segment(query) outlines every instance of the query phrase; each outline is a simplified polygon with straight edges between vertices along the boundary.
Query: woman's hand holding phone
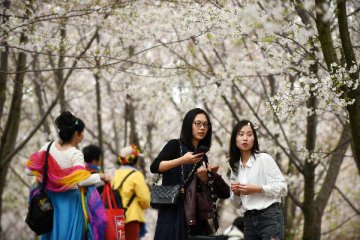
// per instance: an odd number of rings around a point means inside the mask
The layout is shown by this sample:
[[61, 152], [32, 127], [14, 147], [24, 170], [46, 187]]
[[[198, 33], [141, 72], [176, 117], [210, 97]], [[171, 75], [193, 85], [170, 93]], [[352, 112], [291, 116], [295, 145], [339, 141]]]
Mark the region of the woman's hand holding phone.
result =
[[209, 149], [209, 148], [203, 145], [200, 146], [194, 150], [193, 154], [195, 155], [196, 154], [201, 153], [205, 154]]
[[194, 154], [190, 152], [186, 153], [186, 154], [182, 156], [182, 164], [193, 164], [198, 162], [202, 160], [203, 154], [203, 153]]

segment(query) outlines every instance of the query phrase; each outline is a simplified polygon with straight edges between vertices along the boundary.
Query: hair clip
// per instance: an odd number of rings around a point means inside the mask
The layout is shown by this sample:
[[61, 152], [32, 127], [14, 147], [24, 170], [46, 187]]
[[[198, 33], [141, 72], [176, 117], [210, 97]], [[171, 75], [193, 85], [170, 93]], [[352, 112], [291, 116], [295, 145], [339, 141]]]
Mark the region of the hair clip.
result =
[[75, 126], [79, 124], [79, 120], [76, 120], [74, 124]]
[[255, 130], [258, 129], [258, 124], [256, 123], [251, 123], [250, 121], [246, 124]]

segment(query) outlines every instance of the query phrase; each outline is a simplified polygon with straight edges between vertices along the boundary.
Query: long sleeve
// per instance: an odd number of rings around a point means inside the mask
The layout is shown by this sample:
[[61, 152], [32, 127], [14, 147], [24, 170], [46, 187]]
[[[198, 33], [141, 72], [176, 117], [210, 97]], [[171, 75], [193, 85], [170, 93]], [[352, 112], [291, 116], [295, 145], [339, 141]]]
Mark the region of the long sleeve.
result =
[[265, 177], [267, 184], [262, 186], [266, 196], [282, 197], [287, 195], [287, 183], [279, 168], [276, 163], [271, 156], [267, 155], [266, 154], [267, 157], [263, 159], [265, 160], [263, 161], [265, 172], [264, 170]]
[[99, 174], [95, 173], [96, 174], [91, 174], [88, 178], [78, 183], [79, 186], [87, 186], [94, 185], [101, 182], [101, 180]]
[[149, 208], [150, 206], [150, 192], [148, 187], [145, 181], [144, 175], [140, 172], [137, 172], [136, 175], [137, 175], [136, 178], [135, 194], [136, 194], [139, 205], [144, 209]]
[[[235, 208], [240, 208], [241, 206], [241, 197], [236, 195], [231, 191], [230, 198], [231, 202], [233, 203]], [[237, 174], [236, 176], [233, 171], [231, 171], [230, 180], [231, 183], [238, 182]]]
[[[100, 175], [98, 174], [91, 174], [88, 178], [78, 183], [78, 186], [88, 186], [97, 184], [101, 182]], [[72, 159], [73, 166], [77, 166], [77, 165], [81, 166], [85, 166], [84, 160], [84, 156], [82, 152], [81, 151], [77, 151], [72, 155]]]
[[150, 167], [150, 171], [153, 173], [159, 173], [159, 166], [161, 162], [162, 161], [171, 160], [175, 159], [179, 157], [180, 147], [179, 149], [179, 144], [178, 140], [174, 139], [173, 139], [166, 143], [166, 144], [163, 148], [159, 154], [152, 163]]

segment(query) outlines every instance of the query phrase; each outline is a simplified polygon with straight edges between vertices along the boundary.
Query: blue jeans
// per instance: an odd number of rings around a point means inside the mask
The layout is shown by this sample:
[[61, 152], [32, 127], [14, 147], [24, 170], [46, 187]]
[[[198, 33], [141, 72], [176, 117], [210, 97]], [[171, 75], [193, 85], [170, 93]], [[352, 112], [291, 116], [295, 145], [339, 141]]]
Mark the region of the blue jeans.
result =
[[249, 210], [245, 212], [244, 221], [244, 239], [247, 240], [284, 240], [284, 219], [282, 211], [279, 203], [274, 203], [267, 208], [262, 210]]

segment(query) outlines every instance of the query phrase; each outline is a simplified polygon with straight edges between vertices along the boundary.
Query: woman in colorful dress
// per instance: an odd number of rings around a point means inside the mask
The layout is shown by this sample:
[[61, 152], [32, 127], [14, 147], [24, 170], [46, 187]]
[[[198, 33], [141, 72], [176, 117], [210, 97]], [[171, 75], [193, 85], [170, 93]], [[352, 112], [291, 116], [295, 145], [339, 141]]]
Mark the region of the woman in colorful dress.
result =
[[100, 239], [104, 239], [104, 235], [106, 226], [105, 217], [105, 210], [99, 194], [93, 185], [103, 181], [110, 181], [110, 176], [103, 174], [92, 174], [85, 169], [84, 154], [75, 147], [84, 139], [84, 131], [85, 125], [83, 121], [67, 111], [66, 111], [56, 118], [55, 123], [58, 129], [59, 140], [51, 143], [46, 143], [37, 153], [33, 154], [27, 162], [27, 171], [36, 176], [36, 181], [30, 195], [39, 190], [39, 185], [43, 178], [42, 174], [45, 156], [47, 148], [51, 144], [49, 151], [47, 176], [47, 180], [45, 190], [51, 201], [54, 208], [53, 230], [40, 236], [42, 240], [57, 240]]

